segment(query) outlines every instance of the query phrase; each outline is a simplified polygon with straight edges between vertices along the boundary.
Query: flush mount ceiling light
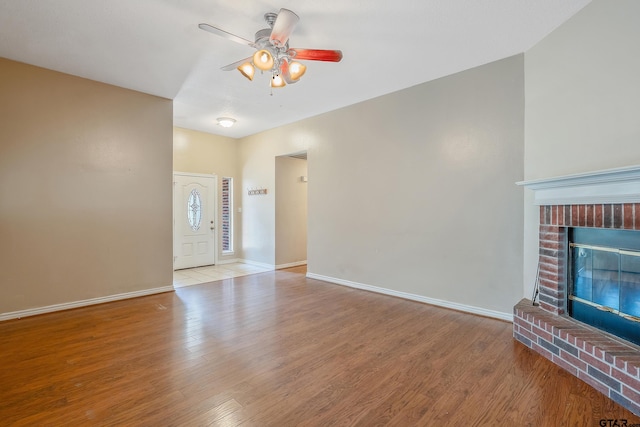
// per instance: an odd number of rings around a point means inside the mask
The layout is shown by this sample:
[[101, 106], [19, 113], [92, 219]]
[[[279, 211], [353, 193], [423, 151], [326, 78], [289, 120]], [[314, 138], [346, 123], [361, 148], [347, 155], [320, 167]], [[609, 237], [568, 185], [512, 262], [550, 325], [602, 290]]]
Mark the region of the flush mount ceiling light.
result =
[[230, 40], [253, 47], [257, 51], [251, 56], [221, 68], [226, 71], [237, 69], [244, 76], [249, 80], [253, 80], [256, 68], [264, 72], [271, 72], [271, 87], [283, 87], [287, 84], [296, 83], [304, 74], [307, 67], [297, 60], [309, 60], [333, 62], [339, 62], [342, 58], [342, 52], [338, 50], [328, 50], [289, 48], [289, 37], [300, 19], [294, 12], [283, 8], [277, 13], [267, 13], [263, 16], [270, 28], [259, 30], [255, 35], [255, 41], [253, 42], [208, 24], [199, 24], [199, 28]]
[[236, 120], [232, 118], [226, 117], [220, 117], [222, 118], [217, 118], [218, 125], [219, 125], [226, 128], [232, 127], [235, 124]]

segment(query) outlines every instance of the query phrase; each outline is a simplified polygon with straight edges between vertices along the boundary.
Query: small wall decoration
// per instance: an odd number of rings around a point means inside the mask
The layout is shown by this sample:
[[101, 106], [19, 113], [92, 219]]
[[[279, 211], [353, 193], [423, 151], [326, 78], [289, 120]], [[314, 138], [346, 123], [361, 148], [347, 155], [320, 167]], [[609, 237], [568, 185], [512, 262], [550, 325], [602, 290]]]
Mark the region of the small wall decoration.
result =
[[267, 189], [265, 188], [258, 188], [248, 189], [250, 188], [247, 189], [249, 197], [250, 196], [259, 195], [266, 195], [267, 193]]

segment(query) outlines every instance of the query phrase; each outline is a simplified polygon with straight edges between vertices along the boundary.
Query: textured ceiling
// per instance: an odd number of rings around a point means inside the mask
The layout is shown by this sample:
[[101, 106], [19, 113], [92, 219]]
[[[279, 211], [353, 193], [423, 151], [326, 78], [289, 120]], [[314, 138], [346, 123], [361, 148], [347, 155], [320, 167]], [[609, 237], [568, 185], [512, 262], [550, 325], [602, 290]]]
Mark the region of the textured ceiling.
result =
[[[108, 0], [0, 0], [0, 56], [15, 60], [167, 98], [174, 99], [174, 125], [237, 138], [303, 119], [526, 51], [587, 4], [589, 0], [372, 0], [281, 0]], [[267, 27], [262, 16], [267, 12], [276, 12], [282, 7], [291, 9], [301, 18], [290, 40], [291, 47], [343, 50], [344, 58], [341, 63], [306, 62], [308, 70], [299, 83], [271, 91], [267, 75], [258, 75], [252, 83], [235, 71], [221, 71], [220, 67], [252, 55], [253, 49], [200, 30], [197, 25], [203, 21], [252, 41], [255, 31]], [[228, 115], [238, 120], [234, 127], [227, 129], [217, 125], [215, 118]]]

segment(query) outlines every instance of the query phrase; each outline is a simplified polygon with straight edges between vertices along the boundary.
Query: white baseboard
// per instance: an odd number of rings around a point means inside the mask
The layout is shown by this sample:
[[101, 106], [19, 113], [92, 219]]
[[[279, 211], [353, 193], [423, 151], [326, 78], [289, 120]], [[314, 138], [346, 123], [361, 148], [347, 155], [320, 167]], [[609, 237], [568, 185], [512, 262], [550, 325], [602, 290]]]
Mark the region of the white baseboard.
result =
[[267, 269], [271, 270], [275, 270], [275, 265], [271, 264], [263, 263], [250, 260], [242, 259], [238, 259], [238, 262], [256, 266]]
[[223, 265], [227, 264], [238, 263], [242, 261], [236, 258], [232, 258], [234, 259], [219, 259], [217, 265]]
[[307, 272], [306, 277], [344, 286], [392, 296], [455, 310], [497, 319], [513, 322], [513, 314], [495, 311], [482, 308], [427, 297], [388, 289], [331, 277], [321, 275]]
[[47, 306], [24, 310], [5, 313], [0, 313], [0, 321], [15, 319], [47, 313], [94, 305], [126, 299], [133, 298], [155, 294], [174, 291], [173, 285], [162, 287], [149, 289], [101, 297], [78, 301]]
[[282, 269], [300, 266], [305, 265], [307, 265], [307, 260], [303, 260], [305, 261], [301, 261], [290, 263], [277, 265], [276, 264], [275, 269]]

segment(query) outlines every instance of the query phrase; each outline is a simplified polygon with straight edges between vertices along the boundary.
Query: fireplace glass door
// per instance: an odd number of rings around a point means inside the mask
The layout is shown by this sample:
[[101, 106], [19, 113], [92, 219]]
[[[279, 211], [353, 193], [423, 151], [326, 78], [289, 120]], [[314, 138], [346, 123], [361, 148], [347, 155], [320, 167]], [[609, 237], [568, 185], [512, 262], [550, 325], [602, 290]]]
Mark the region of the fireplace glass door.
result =
[[[623, 247], [604, 246], [616, 241], [596, 239], [592, 244], [584, 242], [581, 237], [570, 243], [569, 315], [583, 322], [612, 333], [640, 345], [640, 250]], [[625, 245], [625, 241], [619, 243]]]

